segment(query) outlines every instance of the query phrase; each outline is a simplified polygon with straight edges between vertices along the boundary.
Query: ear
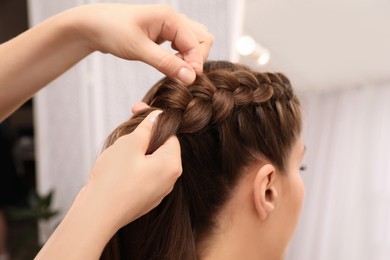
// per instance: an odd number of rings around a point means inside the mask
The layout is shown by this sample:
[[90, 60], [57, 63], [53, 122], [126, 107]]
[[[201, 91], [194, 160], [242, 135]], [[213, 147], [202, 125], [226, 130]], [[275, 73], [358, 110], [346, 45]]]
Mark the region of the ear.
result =
[[254, 193], [254, 201], [257, 212], [261, 220], [267, 219], [269, 213], [273, 211], [275, 207], [275, 202], [277, 198], [277, 192], [274, 184], [275, 180], [275, 167], [270, 164], [265, 164], [259, 169], [257, 173], [253, 185]]

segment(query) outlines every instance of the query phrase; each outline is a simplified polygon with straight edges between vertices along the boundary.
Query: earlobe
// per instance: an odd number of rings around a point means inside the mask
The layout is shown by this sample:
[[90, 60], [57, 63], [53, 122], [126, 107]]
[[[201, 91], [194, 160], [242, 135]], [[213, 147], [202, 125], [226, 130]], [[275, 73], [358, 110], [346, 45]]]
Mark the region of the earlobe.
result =
[[254, 202], [258, 215], [261, 220], [266, 220], [270, 212], [274, 210], [275, 206], [275, 202], [277, 198], [277, 192], [274, 184], [275, 178], [275, 167], [270, 164], [265, 164], [257, 171], [255, 179], [253, 185]]

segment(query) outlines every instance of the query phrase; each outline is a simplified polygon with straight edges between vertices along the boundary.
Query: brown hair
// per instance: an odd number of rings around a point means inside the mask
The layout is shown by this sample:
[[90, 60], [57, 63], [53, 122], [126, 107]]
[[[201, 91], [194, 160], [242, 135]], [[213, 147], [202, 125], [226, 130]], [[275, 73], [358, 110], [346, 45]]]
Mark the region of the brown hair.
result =
[[224, 61], [208, 62], [204, 65], [204, 73], [188, 86], [167, 78], [162, 78], [147, 94], [143, 100], [152, 107], [142, 111], [114, 130], [107, 140], [105, 147], [112, 145], [120, 136], [131, 133], [144, 118], [153, 110], [157, 108], [164, 111], [158, 118], [147, 153], [152, 153], [172, 135], [177, 135], [181, 148], [183, 172], [171, 192], [155, 209], [119, 230], [106, 247], [102, 255], [102, 259], [155, 259], [178, 260], [184, 259], [195, 260], [199, 255], [196, 245], [208, 236], [214, 227], [217, 214], [229, 197], [245, 167], [263, 158], [273, 163], [282, 173], [285, 169], [287, 159], [294, 143], [301, 131], [301, 116], [299, 102], [295, 95], [288, 79], [280, 73], [263, 73], [255, 72], [244, 66]]

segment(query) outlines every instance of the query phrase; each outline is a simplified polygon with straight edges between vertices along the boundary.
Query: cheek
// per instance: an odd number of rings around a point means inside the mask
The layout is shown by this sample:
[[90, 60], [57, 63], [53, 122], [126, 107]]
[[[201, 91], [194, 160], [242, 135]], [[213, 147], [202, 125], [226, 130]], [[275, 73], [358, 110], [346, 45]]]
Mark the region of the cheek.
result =
[[290, 178], [288, 186], [289, 186], [289, 191], [287, 195], [288, 199], [288, 201], [287, 212], [285, 212], [288, 217], [289, 221], [288, 222], [290, 235], [293, 235], [292, 234], [295, 229], [296, 225], [297, 225], [303, 203], [304, 197], [304, 187], [303, 182], [299, 173], [290, 173], [291, 178]]
[[294, 181], [294, 186], [293, 190], [295, 203], [295, 214], [297, 217], [298, 218], [300, 214], [304, 199], [305, 193], [304, 184], [300, 174], [298, 173], [295, 178]]
[[302, 206], [304, 200], [305, 194], [305, 189], [303, 181], [300, 174], [299, 174], [297, 186], [297, 194], [299, 195], [300, 205]]
[[282, 220], [284, 224], [283, 226], [283, 230], [285, 238], [286, 245], [290, 240], [296, 228], [299, 218], [304, 198], [304, 187], [303, 182], [299, 173], [296, 174], [291, 172], [290, 177], [286, 184], [285, 189], [288, 193], [285, 193], [286, 199], [282, 215], [283, 215]]

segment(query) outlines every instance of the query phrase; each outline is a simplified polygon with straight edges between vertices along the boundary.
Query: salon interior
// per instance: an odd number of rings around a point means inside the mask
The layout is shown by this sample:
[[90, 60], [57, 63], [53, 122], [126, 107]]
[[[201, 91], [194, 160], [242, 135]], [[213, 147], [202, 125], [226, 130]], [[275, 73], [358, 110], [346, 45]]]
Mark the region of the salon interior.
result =
[[[303, 137], [307, 148], [304, 163], [307, 167], [302, 176], [305, 186], [305, 200], [300, 219], [286, 256], [286, 260], [386, 260], [390, 255], [390, 9], [390, 2], [382, 0], [192, 0], [154, 0], [146, 1], [123, 0], [115, 2], [132, 3], [168, 3], [191, 18], [202, 22], [215, 37], [215, 42], [208, 59], [240, 62], [260, 71], [282, 72], [289, 77], [301, 100], [304, 123]], [[163, 76], [156, 70], [140, 63], [121, 60], [99, 53], [94, 53], [52, 83], [1, 124], [1, 144], [9, 150], [0, 160], [0, 181], [8, 181], [11, 188], [8, 206], [0, 209], [6, 215], [8, 232], [5, 239], [13, 259], [32, 259], [56, 227], [87, 180], [92, 166], [100, 152], [106, 136], [118, 125], [131, 115], [130, 106], [142, 98], [150, 86]], [[56, 13], [80, 4], [105, 1], [61, 0], [1, 0], [0, 5], [0, 41], [4, 42]]]

